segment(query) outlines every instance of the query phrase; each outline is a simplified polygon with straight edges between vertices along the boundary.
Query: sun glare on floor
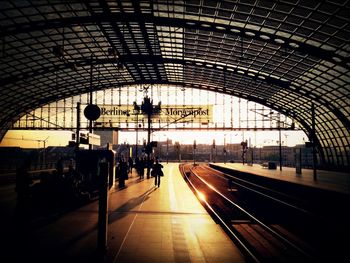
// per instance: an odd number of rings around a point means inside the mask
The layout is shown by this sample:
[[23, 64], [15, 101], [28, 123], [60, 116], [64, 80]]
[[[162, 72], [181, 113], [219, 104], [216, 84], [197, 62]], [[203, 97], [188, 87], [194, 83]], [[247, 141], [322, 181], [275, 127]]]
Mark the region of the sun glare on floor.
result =
[[204, 194], [200, 192], [197, 192], [197, 194], [200, 199], [200, 200], [205, 201], [206, 201], [206, 198]]

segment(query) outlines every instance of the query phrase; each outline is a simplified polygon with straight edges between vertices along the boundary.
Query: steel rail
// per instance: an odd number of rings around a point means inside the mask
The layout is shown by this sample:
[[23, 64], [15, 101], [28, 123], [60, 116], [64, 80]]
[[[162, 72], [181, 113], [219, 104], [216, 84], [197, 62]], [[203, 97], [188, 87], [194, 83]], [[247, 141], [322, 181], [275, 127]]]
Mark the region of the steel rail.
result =
[[243, 208], [239, 206], [239, 205], [235, 203], [220, 192], [213, 186], [209, 184], [209, 183], [194, 172], [192, 168], [190, 168], [190, 172], [193, 174], [211, 189], [238, 209], [245, 214], [252, 220], [268, 231], [283, 242], [296, 250], [311, 260], [312, 260], [312, 257], [307, 253], [296, 245], [281, 235], [271, 228], [254, 216], [252, 215]]
[[[189, 179], [187, 175], [186, 174], [184, 167], [186, 165], [180, 165], [180, 168], [181, 172], [194, 190], [196, 194], [199, 198], [202, 201], [221, 223], [234, 239], [238, 242], [240, 247], [244, 249], [244, 250], [247, 254], [253, 261], [258, 263], [260, 262], [257, 258], [253, 253], [244, 243], [232, 230], [224, 221], [215, 211], [212, 207], [205, 199], [200, 197], [200, 192]], [[190, 168], [190, 172], [193, 173], [191, 170]]]
[[[313, 213], [302, 208], [286, 202], [282, 200], [276, 198], [272, 196], [266, 194], [237, 182], [232, 181], [234, 182], [233, 183], [239, 186], [255, 193], [261, 195], [274, 201], [300, 211], [311, 216], [317, 217], [317, 215], [313, 214]], [[242, 182], [264, 190], [267, 191], [274, 193], [278, 195], [284, 196], [288, 198], [292, 198], [292, 197], [274, 190], [270, 189], [266, 187], [262, 186], [256, 184], [243, 179], [239, 178], [235, 176], [223, 173], [225, 175], [221, 176], [214, 174], [215, 176], [223, 178], [224, 177], [229, 177]], [[203, 167], [203, 168], [208, 170], [211, 168]], [[215, 172], [217, 170], [213, 169], [211, 169]]]

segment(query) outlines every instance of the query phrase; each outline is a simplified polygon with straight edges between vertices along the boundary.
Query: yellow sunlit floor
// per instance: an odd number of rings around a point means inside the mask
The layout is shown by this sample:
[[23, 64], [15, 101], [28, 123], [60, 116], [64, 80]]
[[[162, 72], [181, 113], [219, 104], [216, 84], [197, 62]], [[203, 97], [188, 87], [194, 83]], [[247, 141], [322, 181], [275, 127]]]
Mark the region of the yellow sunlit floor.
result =
[[108, 249], [108, 262], [244, 262], [243, 257], [222, 230], [207, 213], [184, 181], [178, 170], [178, 164], [167, 164], [164, 169], [165, 175], [162, 179], [160, 188], [155, 188], [153, 178], [137, 183], [129, 182], [128, 188], [111, 194], [110, 203], [109, 245], [116, 249]]
[[[164, 164], [164, 175], [159, 189], [154, 187], [154, 178], [146, 179], [140, 181], [135, 173], [126, 182], [127, 188], [111, 190], [109, 201], [108, 249], [105, 262], [216, 262], [244, 262], [244, 258], [237, 248], [220, 227], [210, 216], [202, 206], [184, 180], [178, 169], [178, 164], [172, 163]], [[15, 238], [13, 256], [20, 255], [20, 259], [36, 262], [94, 262], [92, 258], [97, 246], [97, 234], [98, 200], [87, 205], [66, 213], [48, 221], [43, 220], [31, 223], [29, 236], [24, 240], [25, 235], [21, 233]], [[20, 242], [29, 250], [27, 255], [16, 242]]]

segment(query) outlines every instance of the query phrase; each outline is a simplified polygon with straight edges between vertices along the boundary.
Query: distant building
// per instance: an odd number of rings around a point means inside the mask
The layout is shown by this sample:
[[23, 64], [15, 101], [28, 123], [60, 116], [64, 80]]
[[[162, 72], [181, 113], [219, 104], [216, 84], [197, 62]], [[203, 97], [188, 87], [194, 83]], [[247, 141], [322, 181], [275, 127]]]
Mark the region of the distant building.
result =
[[301, 151], [301, 161], [302, 167], [308, 168], [312, 168], [313, 164], [313, 159], [312, 148], [306, 147], [305, 144], [300, 144], [302, 145], [297, 145], [293, 148], [298, 149], [302, 150]]
[[117, 145], [119, 142], [118, 135], [118, 131], [110, 130], [98, 130], [94, 132], [94, 133], [100, 136], [101, 144], [101, 146], [106, 146], [108, 142], [109, 143], [115, 145]]

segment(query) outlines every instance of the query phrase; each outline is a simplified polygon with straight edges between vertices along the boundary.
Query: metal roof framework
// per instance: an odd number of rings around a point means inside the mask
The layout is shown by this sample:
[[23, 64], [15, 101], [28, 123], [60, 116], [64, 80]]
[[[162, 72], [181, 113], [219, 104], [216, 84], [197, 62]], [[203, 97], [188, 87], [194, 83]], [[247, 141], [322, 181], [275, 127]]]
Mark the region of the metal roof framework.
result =
[[350, 165], [350, 41], [350, 4], [348, 0], [303, 1], [295, 0], [282, 1], [250, 0], [230, 1], [198, 0], [178, 1], [174, 0], [108, 1], [16, 1], [2, 2], [0, 9], [0, 139], [4, 136], [11, 125], [27, 112], [51, 102], [90, 91], [90, 66], [99, 67], [99, 77], [92, 75], [93, 90], [133, 84], [170, 84], [210, 90], [236, 96], [263, 104], [297, 120], [308, 134], [312, 134], [311, 107], [315, 107], [315, 128], [320, 159], [328, 166], [341, 167]]

